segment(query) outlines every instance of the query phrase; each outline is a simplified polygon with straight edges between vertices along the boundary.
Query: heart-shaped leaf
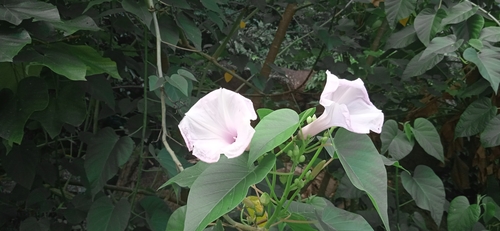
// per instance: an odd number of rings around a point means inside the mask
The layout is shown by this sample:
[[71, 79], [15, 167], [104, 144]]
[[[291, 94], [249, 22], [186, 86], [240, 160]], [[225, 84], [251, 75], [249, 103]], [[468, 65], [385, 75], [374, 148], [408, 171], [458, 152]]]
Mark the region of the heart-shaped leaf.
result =
[[476, 65], [483, 78], [489, 81], [493, 89], [497, 94], [500, 81], [500, 65], [498, 65], [498, 60], [500, 60], [500, 52], [496, 51], [492, 49], [484, 49], [478, 54], [474, 48], [467, 48], [463, 53], [464, 59], [473, 63]]
[[478, 8], [477, 7], [473, 7], [471, 3], [467, 1], [463, 1], [463, 2], [457, 4], [447, 10], [447, 15], [442, 21], [443, 25], [460, 23], [461, 22], [466, 20], [470, 17], [475, 14]]
[[428, 167], [423, 165], [420, 165], [415, 168], [415, 170], [412, 178], [407, 172], [401, 172], [401, 181], [404, 187], [412, 197], [415, 201], [418, 207], [430, 211], [432, 217], [436, 223], [436, 224], [440, 225], [444, 209], [445, 197], [444, 185], [440, 178]]
[[467, 137], [475, 135], [484, 131], [489, 121], [495, 117], [497, 110], [497, 108], [491, 104], [491, 99], [483, 97], [476, 100], [469, 105], [462, 114], [456, 126], [455, 131], [455, 137]]
[[446, 16], [446, 12], [442, 9], [435, 10], [430, 8], [426, 8], [420, 12], [415, 19], [414, 24], [415, 29], [418, 37], [423, 44], [427, 46], [434, 35], [438, 32], [442, 30], [441, 22]]
[[500, 145], [500, 115], [497, 115], [497, 116], [491, 119], [486, 126], [486, 127], [482, 133], [480, 135], [480, 139], [482, 144], [484, 148], [493, 147]]
[[221, 156], [219, 162], [209, 165], [207, 169], [195, 180], [191, 188], [188, 198], [184, 227], [184, 231], [198, 231], [202, 230], [211, 222], [235, 208], [247, 195], [248, 189], [251, 185], [256, 184], [263, 180], [275, 164], [275, 155], [268, 155], [262, 160], [258, 166], [248, 165], [248, 155], [244, 154], [238, 157], [230, 159]]
[[290, 109], [281, 109], [272, 112], [263, 118], [255, 128], [255, 133], [250, 144], [249, 163], [252, 163], [265, 153], [273, 149], [285, 141], [290, 138], [297, 129], [299, 124], [299, 118], [298, 114], [294, 111]]
[[479, 37], [480, 40], [494, 43], [500, 41], [500, 27], [486, 27], [481, 30]]
[[414, 133], [415, 138], [422, 148], [430, 155], [434, 157], [444, 163], [444, 153], [443, 148], [440, 137], [433, 124], [426, 119], [422, 118], [417, 118], [414, 123], [412, 131], [413, 135]]
[[123, 199], [113, 205], [111, 199], [106, 196], [102, 196], [93, 203], [89, 211], [87, 218], [87, 229], [97, 231], [122, 231], [126, 229], [131, 212], [131, 205], [127, 200]]
[[412, 14], [416, 6], [416, 1], [414, 0], [387, 0], [384, 2], [385, 6], [385, 11], [390, 28], [394, 28], [396, 24], [396, 22], [404, 18], [406, 18]]
[[359, 189], [365, 191], [368, 195], [383, 222], [385, 227], [389, 227], [388, 215], [387, 210], [388, 206], [387, 201], [387, 190], [380, 190], [387, 188], [387, 175], [384, 164], [377, 150], [368, 136], [349, 132], [343, 128], [340, 128], [337, 132], [333, 140], [333, 144], [337, 153], [339, 159], [353, 185]]
[[425, 59], [428, 57], [432, 55], [443, 54], [453, 52], [455, 51], [462, 45], [463, 41], [462, 39], [457, 40], [456, 36], [452, 34], [445, 37], [437, 37], [433, 38], [427, 47], [422, 54], [420, 58], [420, 60]]
[[400, 160], [410, 153], [413, 148], [414, 143], [408, 140], [405, 134], [400, 130], [399, 130], [397, 122], [393, 120], [387, 120], [384, 124], [382, 128], [382, 132], [380, 137], [382, 142], [381, 152], [382, 154], [388, 151], [391, 156], [396, 160]]
[[0, 62], [11, 62], [13, 61], [13, 57], [17, 55], [22, 48], [27, 44], [31, 43], [31, 38], [29, 34], [26, 30], [20, 30], [20, 31], [12, 33], [3, 33], [5, 32], [0, 33], [0, 44], [2, 44], [2, 46], [0, 50]]
[[444, 57], [444, 55], [440, 54], [434, 54], [428, 55], [430, 56], [426, 58], [421, 60], [421, 57], [424, 51], [423, 51], [413, 57], [407, 65], [403, 73], [402, 80], [406, 80], [411, 77], [420, 75], [424, 73], [432, 68], [442, 61]]
[[413, 25], [409, 25], [403, 29], [391, 35], [387, 40], [384, 50], [387, 50], [391, 48], [403, 48], [409, 45], [418, 40], [418, 38], [415, 29]]
[[470, 205], [468, 199], [464, 196], [458, 196], [452, 200], [449, 207], [447, 220], [448, 224], [448, 230], [470, 230], [475, 224], [479, 219], [480, 214], [481, 210], [479, 205], [475, 204]]

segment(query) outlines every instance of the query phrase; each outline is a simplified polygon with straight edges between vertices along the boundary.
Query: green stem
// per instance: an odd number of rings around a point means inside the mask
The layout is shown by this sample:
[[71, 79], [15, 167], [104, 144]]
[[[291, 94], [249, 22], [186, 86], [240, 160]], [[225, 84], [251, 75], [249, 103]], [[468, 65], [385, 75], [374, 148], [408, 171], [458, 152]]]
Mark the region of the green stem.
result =
[[[291, 183], [293, 176], [288, 176], [287, 179], [287, 181], [285, 185], [285, 189], [281, 198], [278, 202], [276, 206], [276, 208], [272, 215], [268, 220], [264, 228], [267, 230], [269, 229], [269, 228], [277, 218], [281, 212], [284, 204], [286, 202], [287, 196], [290, 193], [291, 189]], [[293, 172], [297, 166], [295, 162], [294, 164], [293, 162], [291, 170]]]

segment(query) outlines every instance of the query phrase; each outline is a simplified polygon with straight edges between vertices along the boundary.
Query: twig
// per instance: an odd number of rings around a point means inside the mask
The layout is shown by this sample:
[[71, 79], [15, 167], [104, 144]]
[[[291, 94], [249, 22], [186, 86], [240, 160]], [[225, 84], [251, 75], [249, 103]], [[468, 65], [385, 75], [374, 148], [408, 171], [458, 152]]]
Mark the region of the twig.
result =
[[[167, 134], [166, 123], [166, 106], [165, 99], [166, 95], [163, 87], [161, 87], [161, 94], [162, 128], [162, 142], [167, 150], [171, 156], [179, 172], [183, 171], [184, 169], [182, 165], [178, 159], [175, 153], [171, 148], [168, 143], [166, 138]], [[163, 73], [161, 59], [161, 36], [158, 21], [156, 15], [156, 11], [154, 11], [154, 5], [153, 0], [148, 0], [149, 6], [153, 11], [153, 20], [155, 29], [156, 39], [156, 50], [157, 60], [158, 77], [163, 79]]]

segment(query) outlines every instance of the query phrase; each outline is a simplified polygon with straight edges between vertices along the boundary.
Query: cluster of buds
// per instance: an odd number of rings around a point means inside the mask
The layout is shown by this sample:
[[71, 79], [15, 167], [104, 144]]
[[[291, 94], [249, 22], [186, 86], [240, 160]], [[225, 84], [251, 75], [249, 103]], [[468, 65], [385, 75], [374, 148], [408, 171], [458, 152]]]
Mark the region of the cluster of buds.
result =
[[305, 157], [300, 151], [299, 147], [296, 145], [295, 144], [293, 150], [288, 150], [287, 155], [291, 158], [293, 162], [297, 162], [300, 163], [304, 162], [306, 158]]

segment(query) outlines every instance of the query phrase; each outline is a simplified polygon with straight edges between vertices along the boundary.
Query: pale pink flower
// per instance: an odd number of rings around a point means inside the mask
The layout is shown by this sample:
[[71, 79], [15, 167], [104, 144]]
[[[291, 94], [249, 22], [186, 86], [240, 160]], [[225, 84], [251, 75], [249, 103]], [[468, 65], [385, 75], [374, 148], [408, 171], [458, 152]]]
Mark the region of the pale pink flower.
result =
[[253, 107], [253, 103], [248, 99], [239, 94], [229, 90], [221, 88], [213, 91], [203, 97], [196, 103], [191, 108], [180, 122], [179, 127], [182, 135], [189, 150], [195, 156], [204, 162], [211, 163], [218, 162], [221, 153], [230, 158], [234, 158], [240, 156], [249, 145], [255, 131], [251, 125], [249, 120], [256, 120], [257, 116]]
[[372, 130], [373, 132], [380, 133], [384, 120], [384, 115], [381, 110], [377, 109], [370, 100], [366, 89], [362, 80], [359, 78], [353, 81], [341, 79], [327, 71], [327, 81], [320, 98], [320, 103], [325, 109], [323, 114], [311, 123], [302, 128], [302, 137], [305, 138], [309, 136], [313, 136], [331, 127], [342, 127], [354, 133], [367, 134]]

